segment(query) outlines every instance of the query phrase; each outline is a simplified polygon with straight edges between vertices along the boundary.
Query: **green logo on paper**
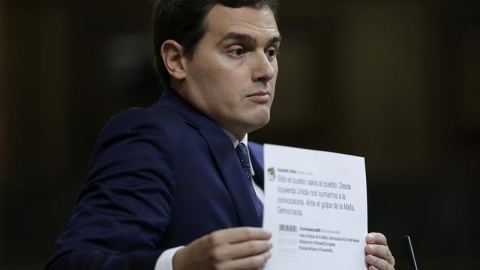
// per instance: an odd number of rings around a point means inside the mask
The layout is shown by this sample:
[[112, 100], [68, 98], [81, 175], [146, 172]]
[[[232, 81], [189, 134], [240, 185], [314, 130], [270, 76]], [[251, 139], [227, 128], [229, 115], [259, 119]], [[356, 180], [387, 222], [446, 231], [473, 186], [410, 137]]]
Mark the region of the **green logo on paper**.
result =
[[267, 172], [268, 176], [268, 180], [273, 181], [275, 180], [275, 168], [273, 167], [269, 168], [268, 168]]

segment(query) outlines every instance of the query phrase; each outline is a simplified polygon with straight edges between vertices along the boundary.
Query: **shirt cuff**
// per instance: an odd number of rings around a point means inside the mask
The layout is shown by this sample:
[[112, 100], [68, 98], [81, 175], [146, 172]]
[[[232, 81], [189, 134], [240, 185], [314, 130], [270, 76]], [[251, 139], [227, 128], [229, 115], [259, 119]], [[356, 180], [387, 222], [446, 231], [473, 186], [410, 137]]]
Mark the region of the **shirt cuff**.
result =
[[177, 251], [183, 248], [184, 248], [184, 246], [181, 246], [169, 249], [168, 249], [163, 252], [158, 259], [155, 266], [154, 270], [173, 270], [173, 258]]

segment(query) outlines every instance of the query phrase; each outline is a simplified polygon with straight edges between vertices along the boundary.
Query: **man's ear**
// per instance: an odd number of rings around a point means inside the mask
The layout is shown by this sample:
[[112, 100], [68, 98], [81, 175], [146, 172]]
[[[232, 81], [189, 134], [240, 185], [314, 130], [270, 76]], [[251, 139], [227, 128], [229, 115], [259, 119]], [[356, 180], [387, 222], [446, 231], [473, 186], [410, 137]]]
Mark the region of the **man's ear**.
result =
[[186, 76], [185, 72], [185, 68], [183, 62], [183, 48], [180, 44], [173, 40], [166, 40], [162, 45], [161, 50], [161, 54], [166, 68], [172, 78], [179, 80], [183, 80]]

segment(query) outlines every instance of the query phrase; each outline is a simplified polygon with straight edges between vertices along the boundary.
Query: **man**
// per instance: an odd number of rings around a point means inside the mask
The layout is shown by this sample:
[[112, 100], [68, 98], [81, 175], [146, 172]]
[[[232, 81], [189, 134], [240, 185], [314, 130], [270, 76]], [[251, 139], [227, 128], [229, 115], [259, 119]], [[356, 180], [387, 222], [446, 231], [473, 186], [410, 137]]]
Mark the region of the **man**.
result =
[[[262, 269], [270, 256], [270, 233], [262, 229], [261, 203], [262, 191], [255, 188], [263, 184], [262, 146], [247, 141], [247, 134], [266, 125], [269, 121], [278, 70], [277, 55], [281, 40], [274, 15], [276, 3], [272, 0], [160, 0], [154, 6], [153, 24], [156, 65], [161, 79], [167, 88], [160, 102], [147, 109], [131, 109], [116, 116], [105, 126], [94, 150], [90, 172], [81, 190], [75, 214], [58, 242], [59, 249], [45, 269], [175, 269]], [[383, 235], [374, 233], [367, 235], [366, 259], [370, 269], [393, 269], [394, 262]], [[241, 165], [245, 160], [254, 167], [245, 172]], [[248, 144], [250, 156], [239, 149]]]

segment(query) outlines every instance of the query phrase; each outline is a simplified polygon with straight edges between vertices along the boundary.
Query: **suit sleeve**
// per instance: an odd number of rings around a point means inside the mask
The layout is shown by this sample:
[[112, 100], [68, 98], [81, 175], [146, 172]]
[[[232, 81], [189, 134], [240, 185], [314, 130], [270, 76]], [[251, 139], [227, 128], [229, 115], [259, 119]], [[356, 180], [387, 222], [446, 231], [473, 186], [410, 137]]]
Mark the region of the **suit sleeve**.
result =
[[175, 187], [173, 179], [174, 150], [168, 128], [161, 124], [158, 115], [151, 111], [142, 109], [132, 109], [116, 116], [105, 126], [97, 142], [92, 158], [90, 171], [80, 191], [75, 212], [69, 223], [66, 231], [57, 242], [58, 251], [46, 265], [45, 270], [108, 269], [124, 270], [135, 269], [153, 270], [162, 250], [157, 250], [157, 246], [162, 239], [170, 221], [172, 200]]

